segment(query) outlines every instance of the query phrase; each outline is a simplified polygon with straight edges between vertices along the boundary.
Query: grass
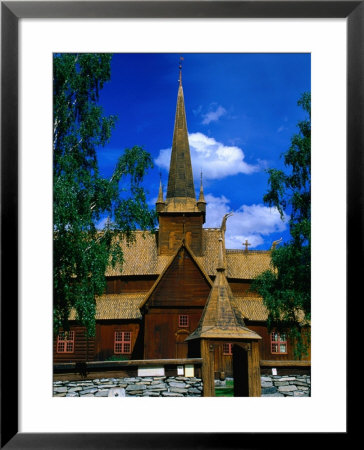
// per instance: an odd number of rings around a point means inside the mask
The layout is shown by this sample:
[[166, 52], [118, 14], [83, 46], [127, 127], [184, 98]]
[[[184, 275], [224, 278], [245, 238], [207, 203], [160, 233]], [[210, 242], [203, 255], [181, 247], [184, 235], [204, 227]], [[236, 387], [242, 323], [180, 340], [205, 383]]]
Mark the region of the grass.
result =
[[226, 386], [219, 386], [215, 388], [215, 393], [216, 397], [233, 397], [234, 395], [234, 391], [233, 380], [227, 380], [226, 382]]

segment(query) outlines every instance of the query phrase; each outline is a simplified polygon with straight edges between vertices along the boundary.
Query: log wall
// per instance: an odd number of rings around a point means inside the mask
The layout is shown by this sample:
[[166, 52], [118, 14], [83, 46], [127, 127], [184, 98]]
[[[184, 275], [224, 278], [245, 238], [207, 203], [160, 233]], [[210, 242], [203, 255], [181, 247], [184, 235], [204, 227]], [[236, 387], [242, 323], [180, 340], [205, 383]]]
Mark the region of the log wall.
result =
[[70, 353], [57, 353], [57, 336], [54, 337], [53, 346], [53, 356], [54, 362], [83, 362], [87, 360], [93, 360], [95, 357], [95, 338], [86, 338], [86, 331], [85, 327], [71, 325], [70, 330], [75, 332], [75, 337], [74, 352]]

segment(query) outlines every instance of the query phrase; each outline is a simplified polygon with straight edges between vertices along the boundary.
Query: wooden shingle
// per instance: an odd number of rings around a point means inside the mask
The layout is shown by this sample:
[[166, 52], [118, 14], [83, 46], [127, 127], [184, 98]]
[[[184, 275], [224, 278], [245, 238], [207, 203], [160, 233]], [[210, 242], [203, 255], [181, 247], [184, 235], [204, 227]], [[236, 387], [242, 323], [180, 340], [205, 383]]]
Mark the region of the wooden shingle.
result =
[[[139, 309], [139, 305], [147, 293], [126, 293], [124, 294], [110, 294], [101, 296], [96, 298], [96, 320], [117, 319], [141, 319], [142, 317]], [[71, 310], [70, 320], [76, 320], [76, 314], [75, 310]]]
[[[125, 261], [122, 267], [116, 266], [115, 268], [109, 267], [106, 272], [106, 276], [137, 275], [160, 275], [168, 263], [170, 258], [168, 255], [158, 255], [157, 246], [156, 235], [146, 232], [136, 231], [134, 243], [127, 245], [125, 241], [121, 241]], [[251, 250], [247, 252], [240, 250], [232, 250], [226, 249], [226, 259], [227, 263], [226, 274], [228, 278], [244, 279], [249, 280], [254, 278], [261, 273], [270, 268], [270, 251], [257, 251]], [[195, 258], [210, 277], [215, 275], [218, 258], [218, 238], [220, 235], [220, 229], [203, 229], [203, 256]]]

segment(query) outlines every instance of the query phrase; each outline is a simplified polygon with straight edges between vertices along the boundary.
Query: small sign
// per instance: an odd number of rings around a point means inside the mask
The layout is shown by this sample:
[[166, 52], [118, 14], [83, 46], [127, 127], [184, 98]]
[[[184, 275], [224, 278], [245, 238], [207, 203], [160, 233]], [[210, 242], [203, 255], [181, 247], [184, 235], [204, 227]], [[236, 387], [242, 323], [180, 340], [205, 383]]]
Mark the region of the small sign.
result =
[[272, 375], [277, 375], [277, 369], [276, 368], [272, 368]]
[[194, 365], [185, 365], [185, 376], [188, 377], [194, 377]]
[[138, 367], [138, 376], [165, 376], [165, 371], [163, 366], [151, 366], [147, 367]]
[[177, 375], [179, 375], [183, 376], [184, 374], [184, 367], [182, 366], [177, 366]]

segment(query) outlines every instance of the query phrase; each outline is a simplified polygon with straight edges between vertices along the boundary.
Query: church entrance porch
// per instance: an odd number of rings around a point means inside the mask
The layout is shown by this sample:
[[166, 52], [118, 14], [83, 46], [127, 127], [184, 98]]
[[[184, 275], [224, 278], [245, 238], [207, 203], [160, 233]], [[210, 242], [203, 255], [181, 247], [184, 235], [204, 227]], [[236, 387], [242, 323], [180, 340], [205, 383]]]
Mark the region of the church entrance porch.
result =
[[[261, 391], [260, 369], [259, 360], [259, 345], [257, 341], [251, 340], [247, 342], [234, 342], [232, 349], [232, 374], [234, 389], [234, 396], [239, 397], [261, 397]], [[216, 354], [219, 354], [218, 350], [221, 345], [222, 341], [201, 339], [201, 356], [203, 360], [202, 369], [202, 376], [204, 389], [203, 396], [215, 396], [215, 373], [223, 373], [216, 371]]]

